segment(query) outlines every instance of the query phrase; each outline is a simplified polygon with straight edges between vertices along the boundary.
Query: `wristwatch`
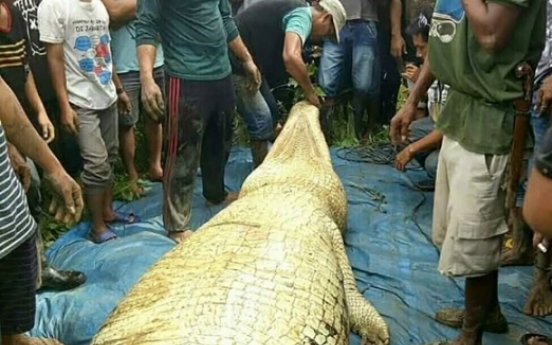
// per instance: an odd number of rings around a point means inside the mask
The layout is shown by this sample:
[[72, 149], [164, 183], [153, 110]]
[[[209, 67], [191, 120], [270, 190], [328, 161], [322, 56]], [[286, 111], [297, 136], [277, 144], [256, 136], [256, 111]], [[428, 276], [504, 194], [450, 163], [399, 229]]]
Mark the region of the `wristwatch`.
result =
[[116, 88], [116, 91], [117, 95], [120, 95], [125, 92], [124, 88], [120, 87], [121, 88]]

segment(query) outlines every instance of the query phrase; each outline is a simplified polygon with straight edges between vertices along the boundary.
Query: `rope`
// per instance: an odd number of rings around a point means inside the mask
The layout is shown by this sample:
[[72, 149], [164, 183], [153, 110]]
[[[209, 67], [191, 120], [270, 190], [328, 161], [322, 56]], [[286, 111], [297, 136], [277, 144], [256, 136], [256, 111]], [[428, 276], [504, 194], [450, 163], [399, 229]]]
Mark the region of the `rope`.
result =
[[360, 146], [353, 148], [340, 148], [336, 153], [339, 158], [352, 162], [361, 163], [369, 163], [383, 165], [393, 165], [398, 150], [387, 141], [383, 141], [381, 142], [377, 142], [370, 145]]

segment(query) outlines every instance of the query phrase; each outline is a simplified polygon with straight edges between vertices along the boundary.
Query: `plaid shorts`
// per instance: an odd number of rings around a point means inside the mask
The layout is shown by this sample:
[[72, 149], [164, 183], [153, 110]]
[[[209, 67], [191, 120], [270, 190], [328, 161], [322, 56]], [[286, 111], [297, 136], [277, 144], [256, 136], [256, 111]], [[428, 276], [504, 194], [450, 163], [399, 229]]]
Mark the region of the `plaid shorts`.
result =
[[38, 267], [36, 242], [36, 234], [35, 234], [6, 256], [0, 260], [0, 299], [0, 334], [7, 335], [23, 334], [31, 330], [34, 326], [35, 320], [36, 302], [35, 298]]

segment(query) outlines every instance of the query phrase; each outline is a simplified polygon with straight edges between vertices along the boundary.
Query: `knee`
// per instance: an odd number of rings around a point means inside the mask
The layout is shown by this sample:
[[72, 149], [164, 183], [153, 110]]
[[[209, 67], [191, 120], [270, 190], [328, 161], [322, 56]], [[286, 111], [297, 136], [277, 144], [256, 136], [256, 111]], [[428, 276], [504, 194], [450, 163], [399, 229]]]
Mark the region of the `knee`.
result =
[[104, 188], [111, 182], [112, 178], [112, 169], [106, 154], [102, 157], [98, 157], [97, 159], [90, 159], [85, 161], [84, 168], [82, 174], [82, 180], [84, 185], [88, 188]]
[[428, 175], [431, 179], [435, 179], [436, 178], [438, 163], [438, 150], [437, 152], [433, 152], [427, 157], [424, 166], [425, 164], [425, 169]]
[[260, 141], [265, 140], [269, 140], [273, 135], [274, 123], [271, 111], [268, 105], [260, 95], [254, 99], [243, 100], [239, 110], [247, 127], [249, 134], [251, 140], [256, 140]]

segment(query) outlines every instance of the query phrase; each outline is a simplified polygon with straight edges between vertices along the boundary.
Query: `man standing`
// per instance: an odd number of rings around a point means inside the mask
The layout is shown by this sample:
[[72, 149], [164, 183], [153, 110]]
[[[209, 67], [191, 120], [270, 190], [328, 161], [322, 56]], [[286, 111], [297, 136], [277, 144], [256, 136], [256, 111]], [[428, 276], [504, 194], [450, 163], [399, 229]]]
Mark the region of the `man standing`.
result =
[[546, 26], [546, 1], [534, 0], [438, 0], [435, 7], [430, 34], [428, 60], [423, 65], [420, 76], [406, 103], [393, 119], [391, 125], [391, 136], [395, 143], [406, 139], [409, 125], [414, 118], [416, 106], [436, 78], [450, 87], [446, 103], [436, 124], [444, 135], [438, 165], [434, 206], [433, 240], [441, 249], [439, 272], [450, 277], [465, 277], [465, 306], [463, 311], [443, 310], [437, 313], [437, 321], [442, 322], [454, 315], [461, 315], [462, 325], [459, 337], [453, 341], [443, 341], [435, 344], [474, 345], [481, 344], [483, 332], [498, 324], [505, 323], [498, 302], [498, 272], [504, 235], [508, 230], [505, 217], [505, 181], [512, 143], [515, 115], [514, 102], [524, 96], [523, 82], [517, 78], [515, 72], [519, 64], [527, 62], [535, 69], [544, 46]]
[[[339, 41], [338, 33], [345, 23], [346, 15], [345, 10], [339, 0], [322, 0], [310, 7], [306, 2], [299, 0], [271, 0], [253, 4], [235, 17], [236, 24], [245, 45], [250, 52], [263, 77], [262, 86], [266, 85], [265, 76], [269, 75], [273, 79], [288, 79], [290, 74], [302, 89], [308, 101], [315, 105], [320, 106], [320, 102], [312, 83], [303, 59], [303, 48], [308, 39], [322, 39], [327, 38]], [[273, 130], [276, 124], [272, 116], [269, 104], [276, 102], [271, 92], [264, 93], [258, 92], [252, 93], [247, 90], [247, 80], [238, 61], [231, 55], [234, 86], [236, 90], [238, 110], [244, 119], [249, 133], [254, 166], [259, 166], [268, 152], [269, 141], [273, 136]]]
[[131, 110], [130, 102], [115, 73], [112, 73], [112, 59], [110, 47], [109, 15], [101, 0], [42, 0], [38, 10], [38, 20], [41, 41], [46, 45], [49, 67], [61, 112], [61, 121], [64, 129], [78, 137], [80, 152], [84, 162], [82, 178], [85, 187], [86, 203], [91, 215], [92, 225], [89, 239], [98, 244], [117, 238], [107, 223], [114, 222], [132, 223], [137, 220], [134, 216], [116, 213], [112, 207], [113, 164], [118, 156], [118, 136], [117, 97], [126, 109]]
[[[115, 67], [123, 88], [129, 97], [132, 106], [129, 112], [123, 109], [119, 114], [119, 136], [122, 160], [136, 194], [140, 195], [144, 192], [137, 183], [139, 177], [135, 164], [135, 127], [141, 115], [146, 115], [143, 111], [140, 100], [141, 94], [141, 89], [138, 60], [136, 55], [135, 22], [136, 0], [102, 0], [110, 16], [112, 41], [111, 45]], [[162, 135], [162, 124], [152, 121], [149, 117], [145, 116], [145, 132], [149, 151], [149, 178], [154, 182], [162, 179], [163, 171], [161, 165]], [[154, 79], [161, 89], [164, 89], [163, 56], [163, 50], [159, 45], [156, 55], [154, 65]]]
[[[339, 43], [327, 39], [324, 45], [319, 70], [319, 84], [327, 96], [327, 107], [323, 111], [330, 111], [334, 100], [345, 88], [343, 81], [351, 81], [354, 92], [352, 104], [354, 110], [355, 126], [355, 133], [359, 140], [364, 133], [362, 122], [368, 107], [379, 97], [380, 89], [380, 63], [378, 35], [378, 4], [376, 0], [341, 0], [347, 14], [347, 21], [340, 33]], [[373, 118], [376, 114], [372, 111], [369, 115]], [[320, 117], [326, 117], [325, 113]]]
[[10, 165], [7, 150], [6, 138], [24, 155], [29, 157], [42, 168], [56, 195], [64, 200], [55, 210], [57, 221], [74, 222], [80, 220], [83, 204], [81, 190], [77, 183], [69, 177], [43, 140], [32, 126], [14, 94], [0, 77], [0, 103], [3, 107], [0, 117], [0, 179], [2, 186], [0, 190], [0, 248], [0, 316], [1, 344], [8, 345], [60, 344], [52, 339], [35, 339], [24, 335], [34, 327], [36, 306], [35, 294], [38, 266], [35, 239], [37, 227], [29, 211], [23, 189]]
[[251, 92], [256, 92], [260, 84], [260, 74], [251, 56], [242, 41], [232, 18], [229, 0], [209, 0], [201, 1], [179, 0], [155, 0], [139, 0], [136, 24], [136, 37], [144, 108], [158, 122], [164, 115], [163, 94], [154, 79], [153, 70], [157, 46], [163, 42], [167, 80], [168, 116], [168, 148], [164, 179], [164, 223], [170, 237], [179, 242], [190, 234], [191, 204], [197, 168], [201, 166], [203, 185], [203, 194], [209, 204], [219, 204], [235, 200], [238, 194], [226, 192], [224, 184], [224, 170], [231, 149], [235, 101], [231, 78], [231, 68], [228, 56], [228, 46], [239, 61], [249, 82], [247, 89]]

